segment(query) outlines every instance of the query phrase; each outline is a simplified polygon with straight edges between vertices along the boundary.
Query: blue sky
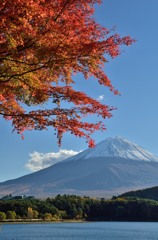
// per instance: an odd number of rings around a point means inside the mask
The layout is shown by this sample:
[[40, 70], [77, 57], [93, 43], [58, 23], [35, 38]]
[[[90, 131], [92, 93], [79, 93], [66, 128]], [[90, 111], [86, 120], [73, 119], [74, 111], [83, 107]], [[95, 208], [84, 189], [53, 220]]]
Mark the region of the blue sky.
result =
[[[122, 96], [116, 96], [103, 87], [98, 85], [94, 79], [86, 81], [79, 76], [76, 79], [76, 88], [85, 92], [95, 98], [103, 96], [102, 102], [118, 108], [113, 113], [113, 117], [105, 122], [108, 131], [95, 133], [93, 136], [97, 143], [108, 137], [122, 136], [140, 145], [154, 154], [158, 156], [158, 110], [157, 106], [158, 100], [158, 46], [158, 13], [157, 15], [158, 4], [158, 0], [135, 0], [131, 1], [125, 0], [103, 0], [103, 4], [97, 7], [95, 17], [101, 24], [108, 28], [116, 27], [116, 31], [123, 36], [129, 35], [138, 41], [130, 47], [126, 47], [120, 56], [105, 65], [105, 70], [116, 89], [121, 92]], [[69, 150], [72, 150], [78, 152], [87, 148], [87, 145], [84, 139], [78, 139], [68, 134], [64, 136], [60, 153], [57, 143], [57, 141], [53, 134], [53, 130], [39, 132], [37, 131], [25, 132], [25, 139], [23, 140], [15, 133], [12, 134], [12, 129], [10, 123], [0, 119], [1, 144], [0, 149], [0, 182], [27, 174], [31, 172], [29, 169], [35, 170], [40, 169], [50, 163], [50, 158], [54, 158], [56, 162], [65, 155], [68, 156], [74, 153]], [[39, 166], [41, 168], [35, 168], [35, 165]]]

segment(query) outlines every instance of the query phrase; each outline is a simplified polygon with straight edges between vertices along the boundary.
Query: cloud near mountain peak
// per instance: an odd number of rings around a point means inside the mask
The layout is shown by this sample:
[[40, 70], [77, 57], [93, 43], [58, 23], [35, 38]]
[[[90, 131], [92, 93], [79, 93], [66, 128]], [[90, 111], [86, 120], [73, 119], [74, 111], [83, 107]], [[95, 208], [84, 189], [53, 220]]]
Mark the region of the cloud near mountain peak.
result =
[[79, 152], [71, 150], [61, 149], [58, 152], [42, 153], [35, 151], [34, 152], [29, 154], [29, 159], [27, 163], [26, 162], [25, 167], [33, 172], [38, 171], [42, 169], [46, 168], [59, 162], [70, 157], [75, 155], [79, 153]]

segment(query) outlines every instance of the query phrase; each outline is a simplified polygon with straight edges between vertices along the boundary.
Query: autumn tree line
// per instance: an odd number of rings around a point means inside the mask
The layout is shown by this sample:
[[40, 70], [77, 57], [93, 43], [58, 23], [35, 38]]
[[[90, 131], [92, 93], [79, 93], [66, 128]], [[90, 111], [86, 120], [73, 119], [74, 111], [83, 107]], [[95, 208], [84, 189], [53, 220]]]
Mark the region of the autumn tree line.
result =
[[48, 198], [44, 200], [36, 199], [14, 200], [0, 200], [0, 220], [4, 221], [35, 220], [47, 221], [70, 220], [76, 220], [99, 221], [158, 221], [158, 201], [151, 200], [145, 199], [133, 198], [120, 198], [114, 197], [110, 200], [100, 199], [96, 199], [88, 197], [81, 197], [74, 195], [58, 195], [54, 198]]

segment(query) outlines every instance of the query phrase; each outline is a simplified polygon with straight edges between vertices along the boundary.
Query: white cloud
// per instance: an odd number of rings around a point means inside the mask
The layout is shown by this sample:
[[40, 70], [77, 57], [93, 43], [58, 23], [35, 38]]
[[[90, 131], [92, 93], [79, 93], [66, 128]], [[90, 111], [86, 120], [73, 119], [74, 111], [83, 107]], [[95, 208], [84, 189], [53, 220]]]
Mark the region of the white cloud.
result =
[[78, 152], [71, 150], [66, 150], [62, 149], [64, 150], [59, 150], [59, 152], [41, 153], [34, 151], [34, 152], [29, 154], [29, 159], [25, 166], [28, 169], [34, 172], [50, 166], [63, 160], [79, 153], [80, 152]]
[[97, 100], [100, 101], [102, 101], [104, 99], [104, 95], [99, 95], [101, 96], [98, 96]]

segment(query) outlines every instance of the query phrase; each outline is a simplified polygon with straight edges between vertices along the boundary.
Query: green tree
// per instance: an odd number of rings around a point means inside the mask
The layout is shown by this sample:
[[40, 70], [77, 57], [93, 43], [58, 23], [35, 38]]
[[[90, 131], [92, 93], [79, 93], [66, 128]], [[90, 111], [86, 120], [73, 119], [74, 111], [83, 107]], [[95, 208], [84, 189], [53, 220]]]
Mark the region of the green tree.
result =
[[66, 219], [67, 218], [67, 214], [66, 211], [60, 210], [58, 215], [59, 219]]
[[37, 210], [33, 210], [32, 215], [33, 219], [38, 219], [38, 211]]
[[6, 219], [6, 214], [4, 212], [0, 212], [0, 220], [3, 221]]
[[6, 218], [8, 219], [12, 219], [12, 220], [16, 218], [16, 214], [15, 211], [7, 211], [6, 214]]
[[44, 215], [44, 219], [45, 221], [52, 220], [52, 214], [50, 213], [45, 213]]

